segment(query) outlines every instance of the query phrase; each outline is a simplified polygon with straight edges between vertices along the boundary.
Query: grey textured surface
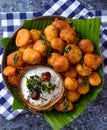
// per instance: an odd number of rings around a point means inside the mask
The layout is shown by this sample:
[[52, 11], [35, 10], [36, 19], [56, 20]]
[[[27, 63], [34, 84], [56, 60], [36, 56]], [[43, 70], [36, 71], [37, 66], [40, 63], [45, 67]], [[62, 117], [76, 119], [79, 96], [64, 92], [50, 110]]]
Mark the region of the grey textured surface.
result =
[[[89, 104], [83, 114], [82, 114], [76, 119], [63, 128], [62, 130], [107, 130], [107, 81], [107, 77], [105, 77], [105, 81], [104, 88], [100, 93], [95, 101]], [[46, 122], [42, 116], [38, 115], [32, 115], [31, 113], [27, 113], [19, 116], [13, 120], [9, 121], [8, 121], [4, 118], [1, 115], [0, 118], [0, 130], [52, 130], [51, 126]], [[15, 11], [25, 12], [26, 11], [33, 11], [35, 12], [39, 10], [47, 4], [50, 0], [0, 0], [0, 11], [8, 12]], [[106, 0], [100, 1], [102, 0], [79, 0], [86, 8], [91, 10], [96, 9], [107, 9], [107, 4]], [[0, 27], [0, 38], [2, 35], [2, 30]]]
[[107, 8], [107, 0], [77, 0], [80, 1], [87, 9], [91, 10], [95, 9], [93, 10], [106, 10]]
[[10, 12], [15, 11], [13, 12], [18, 11], [22, 12], [27, 11], [37, 11], [41, 9], [43, 7], [50, 1], [52, 0], [0, 0], [0, 11], [6, 12]]

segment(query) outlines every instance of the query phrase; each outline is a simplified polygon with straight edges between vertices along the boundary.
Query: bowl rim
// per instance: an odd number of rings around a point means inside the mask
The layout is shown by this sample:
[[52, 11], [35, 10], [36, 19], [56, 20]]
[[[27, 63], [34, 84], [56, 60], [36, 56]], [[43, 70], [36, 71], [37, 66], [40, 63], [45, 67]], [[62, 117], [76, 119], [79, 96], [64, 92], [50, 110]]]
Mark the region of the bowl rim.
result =
[[[31, 110], [35, 112], [38, 111], [45, 111], [50, 109], [62, 99], [65, 91], [64, 82], [62, 76], [51, 67], [47, 65], [33, 65], [25, 69], [23, 73], [21, 75], [19, 79], [18, 88], [18, 95], [21, 100], [25, 106], [27, 106], [28, 109], [33, 109]], [[29, 101], [25, 99], [22, 93], [21, 88], [22, 88], [21, 85], [22, 79], [25, 74], [31, 70], [34, 69], [36, 70], [37, 68], [41, 68], [39, 67], [43, 68], [44, 68], [44, 67], [54, 71], [56, 73], [60, 80], [62, 85], [61, 86], [61, 90], [60, 94], [54, 101], [50, 102], [47, 104], [43, 106], [34, 105], [29, 102]]]

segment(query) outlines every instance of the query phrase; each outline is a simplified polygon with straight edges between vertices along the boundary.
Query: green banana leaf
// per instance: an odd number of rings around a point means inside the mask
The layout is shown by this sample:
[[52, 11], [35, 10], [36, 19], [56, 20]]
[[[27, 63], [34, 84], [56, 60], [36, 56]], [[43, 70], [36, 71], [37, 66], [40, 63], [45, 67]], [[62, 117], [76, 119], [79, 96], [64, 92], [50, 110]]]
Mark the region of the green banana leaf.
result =
[[[102, 89], [103, 85], [103, 75], [102, 66], [100, 66], [97, 70], [97, 71], [100, 75], [102, 79], [102, 83], [97, 87], [95, 87], [91, 88], [90, 92], [87, 94], [80, 97], [79, 100], [74, 103], [74, 107], [73, 111], [64, 113], [59, 112], [54, 110], [49, 112], [44, 112], [43, 114], [45, 118], [50, 124], [54, 130], [58, 130], [74, 120], [76, 118], [86, 109], [87, 105], [87, 104], [96, 99], [96, 98], [98, 94]], [[95, 18], [91, 19], [80, 19], [82, 20], [68, 19], [67, 21], [71, 22], [71, 25], [76, 28], [77, 34], [82, 38], [88, 38], [92, 40], [94, 44], [95, 49], [95, 53], [99, 55], [100, 55], [100, 42], [99, 38], [100, 34], [100, 19], [98, 18]], [[25, 20], [23, 25], [22, 28], [24, 28], [29, 29], [29, 30], [34, 28], [42, 30], [48, 25], [52, 23], [52, 21], [50, 20]], [[14, 89], [13, 92], [14, 98], [14, 102], [12, 107], [14, 110], [17, 109], [26, 109], [24, 105], [21, 102], [18, 96], [18, 94], [17, 89]], [[8, 49], [8, 45], [4, 42], [3, 46], [7, 47]], [[15, 40], [11, 38], [10, 40], [15, 43]]]

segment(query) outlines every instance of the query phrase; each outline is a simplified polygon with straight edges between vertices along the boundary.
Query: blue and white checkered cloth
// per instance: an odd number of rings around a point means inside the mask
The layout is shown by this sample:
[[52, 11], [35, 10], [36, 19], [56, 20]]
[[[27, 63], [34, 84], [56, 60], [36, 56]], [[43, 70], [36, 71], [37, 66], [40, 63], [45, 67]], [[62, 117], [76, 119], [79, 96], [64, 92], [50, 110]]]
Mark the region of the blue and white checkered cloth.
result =
[[[77, 19], [83, 18], [100, 17], [102, 25], [101, 28], [100, 46], [102, 54], [104, 61], [104, 74], [106, 74], [107, 72], [107, 40], [107, 30], [106, 26], [107, 22], [107, 11], [106, 13], [101, 11], [95, 11], [89, 12], [81, 3], [76, 0], [52, 0], [49, 4], [44, 7], [43, 9], [36, 13], [32, 12], [27, 12], [23, 13], [15, 12], [10, 13], [2, 12], [1, 15], [1, 21], [3, 32], [3, 37], [8, 37], [12, 36], [13, 32], [21, 25], [22, 25], [24, 20], [40, 16], [47, 15], [58, 15], [67, 17]], [[12, 111], [11, 108], [13, 102], [13, 98], [11, 94], [9, 93], [7, 89], [4, 85], [2, 79], [1, 69], [0, 70], [0, 114], [4, 116], [7, 120], [10, 120], [16, 117], [16, 116], [25, 112], [24, 110], [18, 110]], [[0, 48], [0, 68], [1, 68], [1, 64], [2, 58], [3, 48]]]

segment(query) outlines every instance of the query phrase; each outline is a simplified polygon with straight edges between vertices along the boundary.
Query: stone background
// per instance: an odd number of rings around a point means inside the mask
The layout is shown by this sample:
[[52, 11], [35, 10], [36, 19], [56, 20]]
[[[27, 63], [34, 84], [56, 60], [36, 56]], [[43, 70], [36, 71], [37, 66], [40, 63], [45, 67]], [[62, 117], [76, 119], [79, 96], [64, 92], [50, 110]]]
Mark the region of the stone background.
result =
[[[39, 10], [43, 7], [48, 3], [50, 3], [48, 2], [52, 0], [0, 0], [0, 11], [6, 12], [17, 11], [23, 12], [26, 11], [34, 11], [34, 12]], [[107, 9], [107, 0], [77, 0], [79, 1], [88, 9], [93, 9], [97, 10], [101, 9], [100, 10], [102, 9], [104, 9], [102, 10]]]
[[[95, 101], [89, 104], [83, 114], [76, 119], [72, 122], [63, 128], [62, 130], [107, 130], [107, 90], [107, 86], [106, 88], [107, 81], [105, 80], [104, 88], [100, 93]], [[9, 121], [8, 121], [0, 115], [0, 130], [52, 130], [52, 129], [48, 123], [42, 116], [38, 115], [31, 116], [33, 115], [31, 113], [27, 113], [19, 116], [13, 120]], [[50, 0], [0, 0], [0, 12], [7, 12], [18, 11], [22, 12], [29, 11], [33, 11], [35, 12], [39, 10], [45, 6]], [[79, 0], [87, 9], [92, 10], [106, 10], [107, 8], [107, 0]], [[2, 37], [2, 29], [0, 26], [0, 37]], [[105, 79], [107, 78], [106, 76]]]

